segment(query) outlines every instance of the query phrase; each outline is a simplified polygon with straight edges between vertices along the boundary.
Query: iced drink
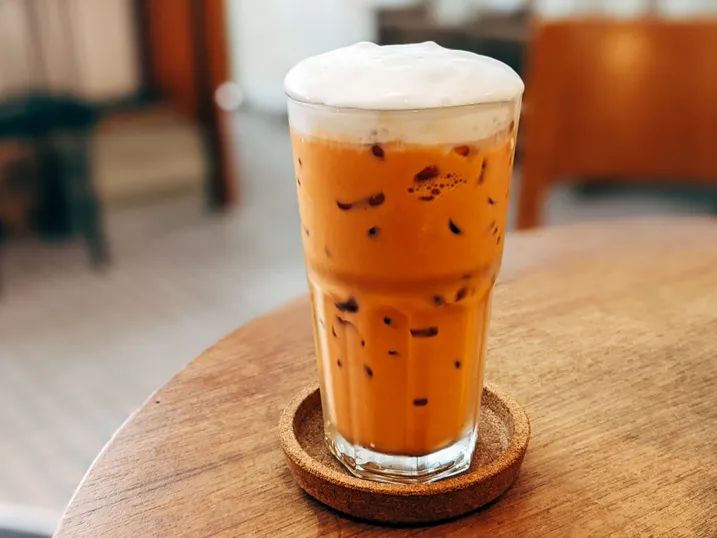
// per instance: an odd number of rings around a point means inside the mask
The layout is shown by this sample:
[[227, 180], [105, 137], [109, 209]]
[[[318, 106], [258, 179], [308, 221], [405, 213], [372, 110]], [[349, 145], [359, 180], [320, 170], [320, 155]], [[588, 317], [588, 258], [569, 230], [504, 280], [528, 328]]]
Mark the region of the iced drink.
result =
[[497, 61], [464, 52], [444, 49], [432, 43], [384, 47], [363, 43], [306, 60], [295, 67], [286, 79], [302, 233], [313, 314], [314, 333], [327, 441], [332, 452], [357, 476], [392, 482], [430, 481], [461, 472], [469, 466], [476, 440], [491, 293], [501, 261], [522, 82], [512, 70]]

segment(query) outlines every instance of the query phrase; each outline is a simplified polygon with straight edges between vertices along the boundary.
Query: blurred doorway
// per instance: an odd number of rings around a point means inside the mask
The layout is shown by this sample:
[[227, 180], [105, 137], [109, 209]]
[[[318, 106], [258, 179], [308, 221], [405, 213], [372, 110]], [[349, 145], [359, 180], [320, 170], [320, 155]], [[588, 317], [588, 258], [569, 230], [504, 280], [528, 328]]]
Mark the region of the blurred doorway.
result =
[[225, 207], [236, 199], [236, 184], [229, 147], [231, 137], [227, 119], [215, 104], [214, 94], [217, 88], [228, 79], [228, 53], [225, 5], [224, 0], [134, 0], [143, 82], [150, 95], [165, 100], [179, 113], [199, 123], [208, 159], [207, 195], [211, 207]]

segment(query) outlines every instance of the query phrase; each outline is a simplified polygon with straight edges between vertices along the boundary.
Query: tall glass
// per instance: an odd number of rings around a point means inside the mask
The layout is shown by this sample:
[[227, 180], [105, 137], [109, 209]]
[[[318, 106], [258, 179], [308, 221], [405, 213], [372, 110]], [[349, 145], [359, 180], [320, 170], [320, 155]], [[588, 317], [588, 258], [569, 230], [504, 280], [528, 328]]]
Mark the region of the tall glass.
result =
[[354, 475], [384, 482], [429, 482], [461, 472], [469, 468], [477, 439], [491, 293], [501, 263], [520, 100], [417, 110], [368, 110], [331, 107], [289, 100], [289, 113], [303, 241], [313, 315], [315, 344], [323, 407], [325, 435], [330, 450]]

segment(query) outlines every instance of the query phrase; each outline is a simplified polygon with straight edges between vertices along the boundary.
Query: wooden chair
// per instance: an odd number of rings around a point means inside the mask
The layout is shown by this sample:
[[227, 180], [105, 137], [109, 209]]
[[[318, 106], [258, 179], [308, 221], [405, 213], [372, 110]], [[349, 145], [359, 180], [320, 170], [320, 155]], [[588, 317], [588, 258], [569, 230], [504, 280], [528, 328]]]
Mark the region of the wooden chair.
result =
[[717, 19], [681, 22], [656, 20], [616, 21], [599, 19], [538, 23], [529, 60], [525, 105], [523, 179], [519, 202], [518, 229], [534, 227], [541, 223], [541, 209], [549, 187], [559, 181], [578, 181], [589, 178], [623, 181], [685, 180], [699, 184], [717, 183]]

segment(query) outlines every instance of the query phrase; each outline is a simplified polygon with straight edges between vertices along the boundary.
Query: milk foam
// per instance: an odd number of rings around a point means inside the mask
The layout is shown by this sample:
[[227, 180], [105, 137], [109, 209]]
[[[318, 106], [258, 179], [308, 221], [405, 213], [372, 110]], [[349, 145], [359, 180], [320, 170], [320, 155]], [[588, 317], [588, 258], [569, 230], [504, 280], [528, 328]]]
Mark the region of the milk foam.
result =
[[[446, 49], [432, 42], [416, 44], [380, 46], [372, 43], [362, 42], [305, 59], [292, 68], [285, 77], [284, 86], [289, 98], [289, 112], [292, 129], [317, 136], [363, 142], [376, 142], [398, 140], [421, 143], [458, 142], [486, 138], [507, 128], [517, 118], [520, 97], [524, 87], [520, 78], [511, 68], [495, 59], [464, 51]], [[479, 105], [469, 109], [456, 108], [464, 105]]]
[[523, 92], [523, 84], [520, 78], [510, 67], [495, 59], [465, 51], [446, 49], [433, 42], [416, 44], [380, 46], [369, 42], [363, 42], [308, 58], [300, 62], [289, 71], [284, 81], [287, 94], [296, 100], [332, 106], [377, 110], [420, 109], [512, 100]]

